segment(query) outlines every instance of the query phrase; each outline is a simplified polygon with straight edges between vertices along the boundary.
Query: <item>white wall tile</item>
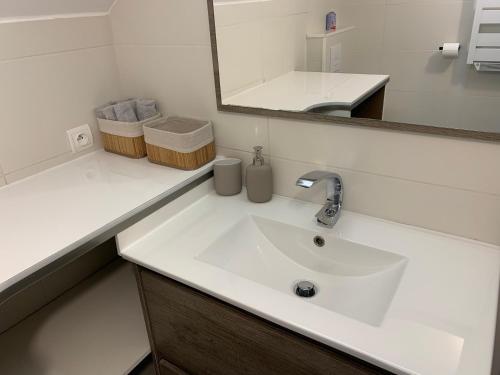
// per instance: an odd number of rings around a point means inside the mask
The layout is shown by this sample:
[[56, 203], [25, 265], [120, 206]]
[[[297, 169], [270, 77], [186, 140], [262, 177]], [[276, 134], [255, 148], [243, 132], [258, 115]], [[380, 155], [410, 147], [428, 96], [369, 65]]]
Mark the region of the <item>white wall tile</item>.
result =
[[[477, 73], [474, 68], [466, 63], [467, 57], [466, 48], [462, 48], [459, 57], [455, 59], [445, 59], [438, 51], [392, 50], [386, 50], [383, 54], [383, 66], [380, 71], [391, 75], [391, 79], [388, 88], [392, 90], [440, 93], [450, 95], [499, 97], [500, 93], [500, 74]], [[476, 114], [478, 110], [471, 112]]]
[[238, 3], [237, 5], [229, 3], [219, 3], [214, 6], [214, 15], [217, 23], [217, 27], [221, 27], [249, 22], [259, 22], [265, 15], [265, 10], [266, 4], [261, 2], [248, 2], [244, 3]]
[[388, 121], [434, 126], [447, 127], [455, 127], [451, 115], [453, 116], [454, 108], [450, 107], [452, 103], [446, 93], [434, 92], [403, 91], [390, 89], [386, 91], [384, 107], [384, 119]]
[[[242, 174], [243, 184], [246, 185], [246, 169], [248, 165], [252, 164], [253, 160], [253, 153], [221, 147], [217, 146], [217, 154], [223, 156], [230, 158], [236, 158], [241, 160], [242, 162], [241, 166], [242, 170]], [[270, 156], [264, 155], [265, 160], [268, 161]]]
[[176, 115], [210, 119], [214, 123], [217, 145], [229, 148], [251, 151], [253, 146], [262, 145], [267, 149], [268, 145], [267, 118], [255, 117], [217, 112], [210, 52], [210, 47], [194, 47], [190, 48], [174, 46], [116, 46], [116, 50], [124, 96], [141, 96], [157, 98], [160, 104], [160, 108], [164, 115]]
[[220, 112], [213, 119], [215, 129], [216, 145], [233, 149], [253, 152], [253, 147], [259, 145], [264, 146], [264, 153], [269, 153], [268, 130], [267, 118], [225, 113]]
[[385, 49], [396, 49], [435, 50], [445, 41], [464, 42], [469, 39], [472, 28], [473, 13], [472, 8], [472, 1], [447, 1], [433, 0], [435, 1], [398, 2], [398, 4], [391, 4], [386, 7]]
[[221, 86], [223, 98], [236, 94], [244, 90], [275, 78], [293, 70], [304, 70], [306, 63], [306, 47], [305, 38], [306, 34], [308, 6], [306, 2], [299, 0], [274, 0], [262, 2], [228, 4], [215, 6], [215, 11]]
[[406, 133], [362, 128], [351, 126], [285, 121], [270, 118], [269, 128], [270, 134], [270, 146], [274, 157], [320, 164], [324, 163], [331, 166], [432, 184], [472, 190], [492, 194], [500, 194], [500, 178], [494, 172], [500, 159], [500, 148], [498, 144], [477, 142], [441, 137], [418, 135]]
[[217, 32], [217, 38], [220, 78], [221, 86], [223, 97], [234, 94], [242, 90], [259, 84], [263, 82], [263, 68], [268, 60], [264, 58], [269, 51], [266, 49], [262, 49], [261, 40], [261, 32], [257, 26], [259, 24], [248, 23], [244, 23], [219, 28]]
[[384, 117], [387, 121], [400, 122], [460, 129], [470, 129], [472, 124], [480, 124], [480, 130], [484, 131], [499, 132], [498, 110], [500, 103], [500, 96], [473, 96], [453, 95], [443, 92], [431, 92], [388, 90], [386, 93], [386, 101], [384, 105]]
[[267, 16], [274, 17], [294, 15], [307, 12], [308, 9], [307, 2], [302, 0], [274, 0], [264, 3], [266, 7], [266, 12]]
[[99, 144], [93, 110], [97, 106], [118, 96], [118, 84], [113, 49], [109, 46], [57, 54], [46, 55], [23, 59], [0, 62], [0, 79], [2, 86], [0, 93], [0, 100], [4, 109], [0, 114], [0, 124], [2, 135], [0, 139], [0, 161], [6, 174], [70, 152], [70, 147], [65, 130], [84, 124], [90, 124], [96, 137], [96, 148]]
[[325, 197], [324, 186], [319, 185], [312, 189], [303, 189], [295, 186], [295, 181], [303, 174], [316, 169], [335, 171], [343, 176], [345, 190], [344, 201], [344, 209], [389, 220], [479, 240], [484, 242], [500, 244], [500, 233], [497, 228], [500, 220], [500, 196], [486, 194], [405, 180], [368, 173], [363, 173], [346, 169], [335, 168], [324, 164], [313, 164], [273, 158], [272, 163], [274, 174], [275, 193], [282, 195], [323, 204]]
[[139, 96], [156, 98], [160, 103], [160, 108], [164, 115], [177, 115], [204, 118], [216, 114], [214, 81], [210, 47], [169, 46], [127, 45], [117, 45], [115, 49], [118, 63], [123, 95], [127, 97]]
[[[287, 41], [289, 37], [289, 30], [287, 30], [288, 23], [286, 17], [264, 19], [261, 23], [261, 40], [259, 40], [259, 47], [262, 46], [262, 55], [260, 63], [262, 65], [261, 70], [263, 74], [263, 81], [269, 81], [285, 73], [285, 65], [288, 58], [292, 59], [293, 57], [286, 53], [287, 51]], [[221, 69], [222, 73], [221, 76], [225, 75], [225, 71]], [[220, 50], [224, 50], [223, 46]]]
[[384, 41], [385, 19], [386, 9], [384, 3], [379, 1], [359, 1], [355, 3], [344, 2], [334, 9], [337, 14], [338, 27], [341, 28], [354, 26], [355, 30], [352, 33], [354, 34], [353, 45], [353, 50], [367, 50], [372, 51], [381, 49]]
[[45, 20], [0, 24], [0, 60], [5, 60], [37, 55], [109, 45], [113, 44], [110, 24], [108, 16], [100, 16], [98, 17], [87, 17]]
[[0, 18], [25, 17], [31, 17], [49, 15], [100, 12], [107, 12], [114, 0], [46, 0], [42, 1], [36, 0], [17, 0], [15, 1], [4, 1], [0, 2]]
[[448, 96], [449, 107], [450, 109], [449, 116], [451, 119], [450, 121], [453, 127], [464, 129], [470, 129], [471, 124], [481, 124], [479, 128], [483, 131], [488, 131], [496, 133], [500, 131], [499, 126], [500, 122], [499, 118], [500, 96], [495, 96], [491, 97], [485, 96]]
[[111, 12], [111, 19], [115, 44], [160, 44], [183, 45], [199, 45], [210, 46], [210, 41], [208, 30], [208, 18], [206, 1], [192, 0], [150, 0], [146, 1], [128, 0], [118, 0]]
[[51, 158], [37, 161], [33, 164], [13, 171], [5, 175], [6, 184], [10, 184], [33, 175], [40, 173], [48, 169], [52, 168], [86, 154], [92, 152], [101, 147], [101, 139], [100, 135], [97, 131], [93, 131], [94, 139], [96, 143], [95, 146], [82, 152], [75, 154], [68, 152], [62, 154]]

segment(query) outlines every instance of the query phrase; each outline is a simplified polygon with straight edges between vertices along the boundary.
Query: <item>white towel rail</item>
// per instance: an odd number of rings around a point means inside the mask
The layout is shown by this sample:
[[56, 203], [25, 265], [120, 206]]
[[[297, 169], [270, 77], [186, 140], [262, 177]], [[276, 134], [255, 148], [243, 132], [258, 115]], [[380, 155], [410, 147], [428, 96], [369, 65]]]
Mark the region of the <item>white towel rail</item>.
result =
[[467, 64], [474, 64], [477, 68], [479, 63], [485, 63], [489, 66], [500, 64], [500, 0], [477, 0], [469, 50]]

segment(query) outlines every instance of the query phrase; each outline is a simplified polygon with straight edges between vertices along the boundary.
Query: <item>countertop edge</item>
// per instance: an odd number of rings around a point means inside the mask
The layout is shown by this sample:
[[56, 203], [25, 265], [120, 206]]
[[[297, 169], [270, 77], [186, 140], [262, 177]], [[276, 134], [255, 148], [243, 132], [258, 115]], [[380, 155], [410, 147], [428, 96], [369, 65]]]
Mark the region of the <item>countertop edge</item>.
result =
[[213, 175], [213, 165], [205, 165], [198, 170], [193, 176], [187, 178], [178, 184], [167, 189], [162, 193], [145, 202], [123, 215], [118, 217], [112, 221], [63, 248], [55, 251], [48, 257], [34, 264], [10, 278], [0, 283], [0, 302], [4, 301], [31, 284], [41, 276], [50, 272], [58, 267], [79, 257], [129, 227], [176, 198], [207, 180]]

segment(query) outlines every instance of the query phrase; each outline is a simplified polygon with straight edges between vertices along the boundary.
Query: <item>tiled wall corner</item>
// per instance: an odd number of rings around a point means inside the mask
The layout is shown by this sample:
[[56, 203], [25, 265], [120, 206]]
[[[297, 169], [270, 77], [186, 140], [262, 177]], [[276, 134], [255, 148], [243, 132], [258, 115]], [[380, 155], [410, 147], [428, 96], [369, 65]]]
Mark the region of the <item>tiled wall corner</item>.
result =
[[[229, 149], [252, 151], [253, 146], [262, 145], [268, 150], [267, 118], [217, 112], [214, 84], [211, 51], [208, 29], [208, 15], [205, 1], [195, 6], [195, 2], [177, 1], [166, 2], [151, 0], [139, 7], [135, 2], [128, 0], [119, 0], [110, 15], [115, 41], [115, 48], [123, 96], [142, 96], [156, 98], [164, 115], [178, 115], [209, 119], [214, 123], [217, 145]], [[156, 13], [172, 17], [172, 23], [166, 23], [164, 17], [156, 17]], [[168, 30], [176, 24], [176, 37]], [[132, 13], [134, 22], [129, 21]]]
[[275, 0], [266, 2], [226, 3], [216, 4], [214, 8], [216, 22], [222, 98], [239, 93], [244, 90], [275, 78], [292, 70], [301, 70], [305, 69], [307, 18], [308, 2], [293, 0]]

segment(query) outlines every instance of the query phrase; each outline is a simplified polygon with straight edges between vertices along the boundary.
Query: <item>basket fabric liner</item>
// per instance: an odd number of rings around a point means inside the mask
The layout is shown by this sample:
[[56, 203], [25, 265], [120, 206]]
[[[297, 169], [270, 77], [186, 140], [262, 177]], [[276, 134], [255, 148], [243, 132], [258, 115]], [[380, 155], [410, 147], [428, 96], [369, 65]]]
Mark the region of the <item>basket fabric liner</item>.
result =
[[190, 153], [198, 150], [215, 141], [214, 140], [213, 131], [211, 122], [185, 118], [175, 117], [169, 117], [166, 119], [159, 119], [144, 125], [144, 134], [146, 143], [152, 145], [166, 149], [182, 153]]
[[101, 132], [113, 135], [131, 138], [143, 136], [144, 134], [143, 126], [153, 121], [159, 120], [161, 118], [161, 114], [159, 113], [153, 117], [147, 119], [142, 121], [136, 122], [125, 122], [115, 121], [103, 119], [98, 119], [99, 128]]

